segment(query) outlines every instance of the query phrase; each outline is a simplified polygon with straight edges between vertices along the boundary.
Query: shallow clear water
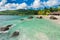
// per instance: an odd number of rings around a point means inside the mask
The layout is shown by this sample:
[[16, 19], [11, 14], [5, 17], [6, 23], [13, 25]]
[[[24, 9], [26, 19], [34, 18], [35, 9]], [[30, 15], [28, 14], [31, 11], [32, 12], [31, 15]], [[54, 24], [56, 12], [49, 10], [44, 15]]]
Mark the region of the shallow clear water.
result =
[[[0, 40], [60, 40], [60, 25], [54, 23], [48, 20], [44, 19], [39, 19], [35, 18], [28, 20], [30, 21], [27, 20], [21, 21], [20, 18], [17, 20], [12, 20], [4, 21], [0, 23], [1, 26], [5, 26], [9, 24], [13, 24], [13, 26], [9, 31], [9, 32], [4, 34], [0, 34]], [[21, 31], [20, 32], [20, 35], [17, 37], [11, 37], [12, 33], [16, 31], [17, 30]]]
[[19, 16], [13, 15], [15, 16], [11, 15], [0, 15], [0, 21], [4, 21], [15, 20], [19, 20], [19, 19], [27, 17], [28, 16]]

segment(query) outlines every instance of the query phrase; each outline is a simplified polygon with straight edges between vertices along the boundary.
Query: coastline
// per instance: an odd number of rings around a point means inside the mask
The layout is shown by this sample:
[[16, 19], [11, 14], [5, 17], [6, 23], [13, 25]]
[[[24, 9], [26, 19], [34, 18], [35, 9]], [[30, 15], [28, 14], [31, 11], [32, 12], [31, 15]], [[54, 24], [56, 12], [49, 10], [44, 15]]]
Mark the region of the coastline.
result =
[[[35, 15], [35, 17], [40, 17], [41, 16], [45, 19], [56, 23], [56, 24], [60, 24], [60, 16], [53, 15]], [[53, 16], [57, 18], [57, 20], [54, 20], [50, 19], [50, 16]]]

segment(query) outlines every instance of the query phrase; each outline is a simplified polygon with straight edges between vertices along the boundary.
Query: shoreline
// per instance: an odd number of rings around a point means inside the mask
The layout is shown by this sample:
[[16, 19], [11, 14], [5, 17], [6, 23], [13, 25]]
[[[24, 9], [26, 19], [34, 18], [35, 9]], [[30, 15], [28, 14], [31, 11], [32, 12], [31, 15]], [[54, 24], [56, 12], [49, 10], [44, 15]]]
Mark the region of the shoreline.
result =
[[[52, 15], [35, 15], [35, 17], [37, 17], [42, 16], [43, 18], [56, 23], [56, 24], [60, 24], [60, 16]], [[50, 16], [53, 16], [57, 18], [57, 20], [50, 19]]]
[[[38, 17], [42, 16], [43, 18], [44, 19], [54, 22], [58, 24], [60, 24], [60, 16], [52, 15], [25, 15], [28, 16]], [[53, 16], [57, 18], [57, 20], [50, 19], [50, 16]], [[5, 15], [6, 16], [13, 16], [15, 15]], [[19, 16], [20, 15], [16, 15], [15, 16]], [[0, 16], [5, 16], [3, 15], [1, 15]]]

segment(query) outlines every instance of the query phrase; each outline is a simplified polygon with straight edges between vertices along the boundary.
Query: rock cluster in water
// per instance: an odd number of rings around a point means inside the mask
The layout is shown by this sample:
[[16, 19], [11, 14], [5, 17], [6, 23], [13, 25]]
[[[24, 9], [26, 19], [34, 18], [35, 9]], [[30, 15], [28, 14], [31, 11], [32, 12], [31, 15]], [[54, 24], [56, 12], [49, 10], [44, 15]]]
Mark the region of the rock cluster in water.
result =
[[53, 16], [51, 16], [50, 19], [56, 20], [59, 19]]
[[34, 16], [30, 16], [29, 18], [28, 16], [28, 19], [32, 19], [33, 17]]
[[41, 16], [36, 18], [41, 19], [44, 17]]
[[5, 31], [9, 30], [9, 28], [13, 25], [8, 25], [5, 27], [0, 28], [0, 31]]
[[15, 31], [12, 35], [11, 37], [15, 37], [19, 36], [19, 31]]

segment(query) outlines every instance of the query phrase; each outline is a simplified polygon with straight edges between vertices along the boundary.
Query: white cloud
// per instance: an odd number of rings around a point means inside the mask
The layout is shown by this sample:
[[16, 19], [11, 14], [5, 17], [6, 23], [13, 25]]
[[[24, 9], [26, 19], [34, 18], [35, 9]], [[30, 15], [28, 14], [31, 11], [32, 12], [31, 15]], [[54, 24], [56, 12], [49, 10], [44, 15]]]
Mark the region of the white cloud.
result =
[[0, 7], [0, 11], [5, 11], [6, 9], [4, 7]]
[[23, 4], [19, 4], [17, 7], [17, 9], [23, 9], [27, 8], [27, 4], [25, 3], [21, 3]]
[[35, 0], [31, 6], [33, 8], [39, 8], [40, 6], [40, 0]]
[[19, 9], [23, 9], [27, 8], [27, 4], [25, 3], [18, 4], [12, 3], [13, 4], [9, 3], [5, 5], [5, 9], [10, 10]]
[[0, 6], [4, 5], [7, 1], [8, 0], [3, 0], [0, 2]]
[[40, 8], [44, 8], [44, 6], [48, 7], [46, 6], [52, 7], [50, 6], [58, 5], [60, 2], [57, 1], [59, 0], [49, 0], [46, 2], [41, 2], [41, 0], [35, 0], [31, 6], [31, 7], [35, 9]]
[[44, 6], [49, 6], [49, 7], [60, 4], [58, 2], [58, 0], [49, 0], [46, 2], [41, 2], [41, 0], [36, 0], [32, 3], [31, 7], [35, 9], [39, 8], [41, 8], [39, 7], [44, 8]]
[[0, 11], [8, 10], [12, 10], [21, 9], [27, 9], [27, 4], [25, 3], [18, 4], [12, 3], [7, 3], [9, 4], [5, 4], [5, 5], [0, 7]]
[[8, 1], [6, 0], [2, 0], [0, 3], [0, 11], [9, 10], [21, 9], [27, 9], [27, 4], [25, 3], [17, 4], [19, 3], [14, 4], [16, 3], [10, 3], [4, 4]]
[[[40, 7], [43, 8], [45, 7], [43, 6], [49, 6], [49, 7], [60, 4], [60, 1], [58, 0], [49, 0], [46, 2], [41, 2], [41, 0], [35, 0], [29, 7], [25, 2], [20, 4], [16, 3], [18, 4], [12, 3], [10, 3], [4, 4], [8, 1], [6, 0], [2, 0], [0, 3], [0, 11], [9, 10], [22, 9], [31, 9], [31, 8], [35, 9], [39, 9]], [[16, 0], [12, 0], [14, 1]]]
[[11, 3], [13, 4], [9, 3], [5, 5], [5, 9], [9, 10], [13, 10], [17, 8], [16, 7], [20, 4]]
[[58, 0], [48, 0], [47, 2], [43, 2], [44, 5], [47, 6], [51, 7], [52, 6], [60, 4], [58, 2]]

